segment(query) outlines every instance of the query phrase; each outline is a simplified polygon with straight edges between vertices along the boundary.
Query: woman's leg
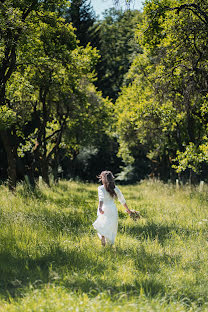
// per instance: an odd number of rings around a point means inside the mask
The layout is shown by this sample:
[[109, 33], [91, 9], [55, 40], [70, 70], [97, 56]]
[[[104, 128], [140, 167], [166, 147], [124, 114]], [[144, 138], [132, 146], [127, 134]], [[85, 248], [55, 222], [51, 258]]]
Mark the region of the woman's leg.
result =
[[101, 239], [101, 243], [104, 247], [106, 243], [105, 238], [103, 235]]

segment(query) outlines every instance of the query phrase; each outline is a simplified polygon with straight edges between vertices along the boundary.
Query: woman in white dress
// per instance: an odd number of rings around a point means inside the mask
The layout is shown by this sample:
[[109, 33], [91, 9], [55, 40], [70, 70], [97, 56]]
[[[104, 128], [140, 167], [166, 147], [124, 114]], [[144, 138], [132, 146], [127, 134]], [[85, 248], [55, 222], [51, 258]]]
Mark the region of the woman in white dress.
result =
[[111, 171], [102, 171], [98, 177], [100, 182], [101, 180], [103, 185], [98, 187], [98, 191], [99, 203], [97, 214], [98, 216], [96, 220], [93, 224], [94, 227], [97, 231], [99, 237], [100, 237], [102, 245], [106, 245], [106, 241], [112, 244], [114, 244], [117, 232], [118, 226], [118, 212], [115, 204], [113, 199], [118, 199], [122, 205], [126, 208], [126, 213], [131, 213], [127, 205], [124, 197], [122, 193], [116, 185], [115, 187], [114, 177]]

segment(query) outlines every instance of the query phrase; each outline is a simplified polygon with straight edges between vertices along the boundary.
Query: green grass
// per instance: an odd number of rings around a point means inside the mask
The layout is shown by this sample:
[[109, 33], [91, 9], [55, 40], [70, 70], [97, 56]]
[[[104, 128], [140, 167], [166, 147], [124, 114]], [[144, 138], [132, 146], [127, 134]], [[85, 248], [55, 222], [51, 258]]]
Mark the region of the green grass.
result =
[[20, 184], [15, 194], [10, 193], [5, 185], [0, 187], [0, 311], [91, 311], [149, 311], [208, 311], [207, 295], [208, 295], [208, 192], [207, 185], [202, 193], [195, 188], [186, 186], [176, 191], [174, 186], [157, 182], [153, 183], [145, 181], [137, 185], [120, 187], [130, 208], [141, 211], [143, 218], [135, 222], [128, 217], [121, 205], [117, 203], [119, 211], [119, 229], [114, 247], [107, 246], [103, 248], [92, 226], [92, 222], [96, 219], [97, 205], [97, 185], [62, 181], [58, 185], [50, 188], [43, 185], [38, 188], [35, 193], [30, 192], [24, 185]]

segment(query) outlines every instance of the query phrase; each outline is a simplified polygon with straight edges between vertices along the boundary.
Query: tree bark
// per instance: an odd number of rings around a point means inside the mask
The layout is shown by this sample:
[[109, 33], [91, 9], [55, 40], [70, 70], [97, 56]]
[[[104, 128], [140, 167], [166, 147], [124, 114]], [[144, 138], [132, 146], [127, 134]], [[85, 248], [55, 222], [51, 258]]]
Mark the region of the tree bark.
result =
[[26, 156], [26, 158], [25, 173], [28, 177], [31, 189], [34, 189], [35, 188], [35, 184], [34, 167], [34, 159], [32, 154], [30, 153], [29, 152]]
[[58, 156], [56, 153], [55, 156], [53, 163], [53, 171], [54, 183], [57, 184], [58, 182], [58, 167], [59, 163]]
[[36, 165], [39, 172], [39, 176], [41, 175], [44, 182], [48, 185], [50, 185], [49, 181], [48, 166], [49, 168], [48, 160], [42, 154], [40, 150], [40, 146], [38, 143], [37, 146], [33, 151], [33, 153]]
[[48, 161], [44, 159], [41, 159], [40, 162], [41, 171], [43, 180], [49, 187], [50, 185], [48, 170]]
[[8, 185], [10, 190], [13, 191], [15, 190], [16, 186], [17, 179], [16, 168], [16, 161], [17, 153], [16, 144], [12, 141], [14, 141], [14, 137], [11, 134], [9, 130], [2, 130], [0, 133], [1, 137], [7, 156], [8, 166], [7, 170], [8, 176]]

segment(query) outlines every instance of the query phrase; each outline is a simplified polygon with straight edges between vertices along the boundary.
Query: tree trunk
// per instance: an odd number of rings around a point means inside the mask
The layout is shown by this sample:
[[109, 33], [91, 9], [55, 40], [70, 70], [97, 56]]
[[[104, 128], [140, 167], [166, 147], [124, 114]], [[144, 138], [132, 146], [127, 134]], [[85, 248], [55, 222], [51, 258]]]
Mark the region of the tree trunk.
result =
[[53, 163], [53, 169], [54, 183], [57, 184], [58, 182], [58, 160], [56, 155]]
[[189, 172], [189, 184], [192, 185], [192, 184], [195, 185], [199, 182], [197, 176], [197, 175], [190, 167]]
[[44, 182], [49, 186], [50, 186], [49, 176], [48, 171], [48, 164], [47, 160], [43, 159], [41, 161], [40, 159], [40, 164], [42, 177]]
[[1, 83], [2, 78], [1, 80], [0, 78], [1, 87], [0, 85], [0, 105], [5, 105], [5, 83]]
[[189, 142], [191, 142], [195, 143], [195, 135], [194, 131], [195, 133], [194, 129], [195, 123], [193, 118], [191, 114], [189, 113], [191, 112], [188, 112], [187, 117], [187, 129], [188, 127], [187, 131], [188, 129]]
[[14, 139], [11, 134], [8, 130], [3, 130], [0, 132], [2, 141], [7, 155], [8, 169], [7, 167], [8, 179], [8, 185], [10, 190], [13, 191], [15, 190], [16, 186], [17, 177], [16, 172], [16, 160], [17, 154], [16, 145], [13, 141]]
[[29, 181], [29, 183], [32, 189], [36, 188], [35, 187], [35, 183], [34, 168], [34, 159], [32, 154], [28, 153], [26, 158], [27, 164], [25, 166], [25, 172], [28, 177]]

